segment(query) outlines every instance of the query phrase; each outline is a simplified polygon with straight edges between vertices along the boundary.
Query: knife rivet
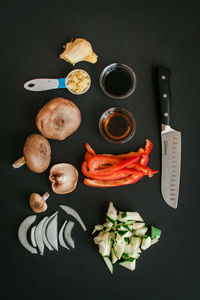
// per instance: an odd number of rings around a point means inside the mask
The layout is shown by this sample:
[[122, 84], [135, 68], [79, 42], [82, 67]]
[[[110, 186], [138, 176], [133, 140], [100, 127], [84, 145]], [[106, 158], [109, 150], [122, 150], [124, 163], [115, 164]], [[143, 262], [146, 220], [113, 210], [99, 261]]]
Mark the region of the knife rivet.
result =
[[163, 74], [161, 77], [162, 80], [165, 80], [166, 78], [165, 74], [164, 76]]
[[168, 113], [166, 111], [164, 114], [165, 117], [168, 117]]
[[162, 96], [163, 98], [167, 98], [167, 94], [165, 92]]

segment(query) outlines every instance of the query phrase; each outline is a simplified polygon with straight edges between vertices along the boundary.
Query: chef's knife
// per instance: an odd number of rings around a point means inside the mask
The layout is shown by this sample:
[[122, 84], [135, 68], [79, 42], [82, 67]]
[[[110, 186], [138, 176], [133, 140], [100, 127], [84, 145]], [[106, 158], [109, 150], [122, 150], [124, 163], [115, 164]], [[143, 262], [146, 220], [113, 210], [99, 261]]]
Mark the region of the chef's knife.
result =
[[170, 105], [171, 99], [170, 86], [170, 82], [171, 69], [164, 67], [159, 67], [158, 75], [159, 89], [160, 96], [161, 118], [161, 133], [162, 155], [162, 163], [161, 186], [161, 192], [164, 199], [167, 204], [173, 208], [177, 208], [178, 204], [179, 190], [180, 177], [181, 163], [181, 133], [171, 128], [170, 123]]

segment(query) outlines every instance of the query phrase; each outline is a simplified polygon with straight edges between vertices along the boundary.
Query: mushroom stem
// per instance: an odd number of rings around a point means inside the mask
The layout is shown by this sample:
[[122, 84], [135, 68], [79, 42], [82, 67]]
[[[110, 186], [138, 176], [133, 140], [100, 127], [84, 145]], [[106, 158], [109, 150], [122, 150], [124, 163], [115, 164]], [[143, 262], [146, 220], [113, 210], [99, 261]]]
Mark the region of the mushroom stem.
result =
[[42, 199], [45, 201], [49, 198], [50, 194], [47, 192], [46, 192], [42, 195]]
[[21, 158], [20, 158], [12, 164], [12, 167], [15, 168], [19, 168], [25, 164], [25, 159], [23, 155]]

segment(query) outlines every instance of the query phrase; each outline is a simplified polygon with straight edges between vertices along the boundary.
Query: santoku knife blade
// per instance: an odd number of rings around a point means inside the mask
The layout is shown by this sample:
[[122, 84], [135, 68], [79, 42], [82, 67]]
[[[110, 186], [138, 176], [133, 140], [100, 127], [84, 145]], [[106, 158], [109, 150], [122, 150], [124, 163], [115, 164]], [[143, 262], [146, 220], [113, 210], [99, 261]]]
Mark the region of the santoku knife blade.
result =
[[171, 100], [170, 85], [169, 81], [170, 81], [171, 70], [165, 67], [159, 67], [158, 75], [159, 89], [161, 106], [161, 133], [162, 155], [162, 161], [161, 184], [161, 192], [164, 199], [167, 204], [176, 209], [178, 205], [179, 189], [180, 178], [181, 164], [181, 133], [171, 128], [170, 123], [170, 104]]

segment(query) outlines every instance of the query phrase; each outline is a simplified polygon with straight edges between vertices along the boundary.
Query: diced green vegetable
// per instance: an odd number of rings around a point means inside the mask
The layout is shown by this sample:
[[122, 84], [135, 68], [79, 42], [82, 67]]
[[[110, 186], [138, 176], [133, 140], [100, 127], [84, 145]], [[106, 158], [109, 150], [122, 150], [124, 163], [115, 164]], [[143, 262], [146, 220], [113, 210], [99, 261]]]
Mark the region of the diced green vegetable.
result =
[[151, 245], [152, 245], [156, 244], [159, 240], [159, 238], [151, 240]]
[[112, 262], [113, 264], [118, 260], [116, 256], [115, 255], [113, 248], [111, 250]]
[[99, 249], [99, 253], [103, 256], [108, 256], [110, 255], [112, 243], [110, 238], [110, 234], [111, 233], [108, 232], [104, 233], [102, 237], [100, 242], [98, 243]]
[[146, 236], [145, 235], [148, 230], [149, 229], [145, 226], [146, 227], [143, 227], [139, 229], [135, 230], [134, 234], [137, 236], [144, 237], [142, 236]]
[[144, 250], [148, 249], [151, 245], [151, 237], [149, 236], [145, 237], [143, 237], [141, 247], [142, 250]]
[[136, 261], [133, 257], [131, 261], [131, 259], [130, 257], [128, 260], [125, 260], [119, 263], [119, 265], [120, 265], [132, 271], [135, 270], [136, 266]]
[[151, 226], [151, 234], [152, 240], [155, 239], [156, 239], [160, 238], [161, 234], [161, 230], [153, 226]]
[[108, 210], [106, 216], [109, 221], [113, 223], [115, 223], [115, 222], [117, 218], [117, 211], [114, 207], [112, 202], [110, 202]]
[[142, 228], [146, 225], [144, 224], [146, 223], [136, 222], [132, 225], [132, 229], [135, 230], [137, 230]]
[[113, 265], [109, 257], [108, 256], [104, 256], [103, 258], [111, 274], [113, 274]]
[[97, 225], [94, 227], [94, 231], [93, 229], [92, 236], [96, 231], [100, 231], [103, 230], [103, 225]]
[[130, 231], [118, 231], [118, 232], [122, 237], [127, 238], [132, 236], [132, 232]]
[[141, 244], [141, 238], [139, 237], [134, 236], [130, 239], [130, 243], [133, 248], [134, 251], [137, 251], [139, 248]]
[[95, 238], [94, 236], [94, 240], [93, 238], [95, 244], [98, 244], [101, 240], [101, 239], [104, 234], [103, 230], [102, 232], [100, 232]]
[[113, 264], [122, 258], [123, 260], [119, 262], [120, 265], [130, 270], [134, 270], [136, 267], [136, 259], [139, 258], [142, 251], [148, 249], [152, 245], [158, 242], [162, 231], [153, 226], [151, 228], [151, 236], [147, 235], [148, 229], [140, 215], [136, 212], [119, 212], [117, 215], [117, 211], [111, 202], [109, 206], [108, 211], [106, 217], [107, 222], [102, 225], [96, 225], [92, 233], [93, 234], [99, 230], [98, 236], [94, 237], [94, 242], [98, 245], [100, 254], [101, 254], [109, 270], [113, 275]]

